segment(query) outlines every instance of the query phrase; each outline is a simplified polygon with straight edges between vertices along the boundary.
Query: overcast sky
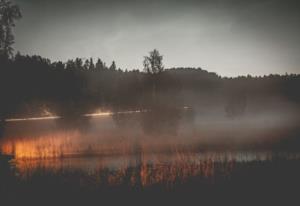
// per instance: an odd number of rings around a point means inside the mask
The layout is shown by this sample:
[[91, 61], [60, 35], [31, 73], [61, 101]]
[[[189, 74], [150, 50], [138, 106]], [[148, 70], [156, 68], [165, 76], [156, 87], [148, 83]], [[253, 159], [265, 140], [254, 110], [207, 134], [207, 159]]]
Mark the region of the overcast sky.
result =
[[164, 56], [164, 67], [201, 67], [206, 70], [216, 72], [223, 76], [233, 76], [250, 74], [255, 75], [262, 75], [272, 73], [300, 73], [300, 1], [294, 0], [184, 0], [97, 0], [14, 0], [22, 9], [23, 18], [18, 22], [15, 30], [16, 36], [15, 50], [25, 54], [37, 54], [55, 60], [65, 61], [70, 58], [81, 57], [99, 57], [109, 64], [115, 59], [118, 67], [125, 69], [141, 69], [143, 57], [152, 49], [157, 48]]

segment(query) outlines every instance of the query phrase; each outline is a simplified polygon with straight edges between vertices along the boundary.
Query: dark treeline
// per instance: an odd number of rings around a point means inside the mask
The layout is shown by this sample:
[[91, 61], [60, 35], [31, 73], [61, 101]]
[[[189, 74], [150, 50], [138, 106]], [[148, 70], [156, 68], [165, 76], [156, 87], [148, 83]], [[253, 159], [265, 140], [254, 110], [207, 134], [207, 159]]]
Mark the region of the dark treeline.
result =
[[161, 132], [160, 130], [176, 131], [180, 119], [187, 117], [191, 126], [195, 118], [201, 116], [207, 119], [223, 116], [230, 118], [240, 117], [247, 111], [250, 118], [252, 114], [266, 113], [279, 116], [289, 110], [299, 112], [300, 94], [298, 90], [300, 86], [300, 75], [271, 75], [260, 77], [245, 76], [234, 78], [223, 78], [214, 73], [208, 72], [199, 68], [175, 68], [165, 69], [162, 63], [163, 57], [157, 50], [150, 51], [149, 56], [144, 56], [143, 71], [139, 70], [124, 71], [118, 68], [115, 62], [108, 66], [100, 59], [84, 59], [78, 58], [64, 62], [53, 62], [40, 56], [29, 56], [18, 53], [14, 56], [13, 49], [14, 39], [13, 30], [16, 21], [22, 17], [20, 8], [8, 0], [0, 0], [0, 135], [4, 124], [4, 120], [8, 118], [48, 115], [57, 115], [67, 122], [80, 119], [83, 114], [92, 113], [98, 110], [115, 112], [114, 119], [118, 126], [125, 126], [130, 123], [128, 116], [117, 112], [137, 110], [144, 111], [137, 121], [142, 122], [145, 131], [152, 132]]
[[[0, 0], [0, 121], [10, 117], [17, 117], [35, 115], [40, 115], [45, 111], [67, 118], [77, 117], [85, 113], [93, 112], [98, 109], [113, 111], [140, 110], [151, 110], [148, 116], [165, 113], [168, 119], [181, 108], [188, 107], [199, 112], [212, 111], [212, 106], [218, 105], [228, 117], [238, 116], [243, 113], [248, 105], [255, 103], [255, 109], [262, 109], [270, 107], [269, 103], [283, 99], [296, 104], [300, 103], [300, 96], [297, 90], [300, 85], [300, 75], [272, 75], [261, 77], [254, 77], [222, 78], [214, 73], [210, 73], [199, 68], [182, 68], [164, 69], [162, 62], [163, 58], [157, 50], [150, 51], [149, 56], [144, 57], [143, 72], [138, 70], [128, 71], [118, 69], [114, 61], [109, 67], [100, 59], [84, 59], [78, 58], [64, 62], [53, 62], [40, 56], [25, 56], [18, 53], [14, 56], [13, 49], [14, 39], [13, 30], [16, 21], [22, 17], [20, 8], [8, 0]], [[261, 102], [261, 108], [257, 106]], [[219, 112], [214, 107], [214, 111]]]
[[25, 56], [18, 53], [13, 58], [0, 60], [0, 92], [1, 96], [0, 109], [1, 118], [26, 116], [41, 112], [46, 109], [57, 115], [66, 116], [75, 116], [92, 112], [98, 109], [118, 111], [135, 110], [145, 110], [158, 105], [171, 105], [177, 108], [186, 107], [196, 108], [203, 106], [223, 102], [225, 114], [233, 116], [240, 114], [251, 99], [262, 101], [271, 97], [280, 97], [296, 104], [300, 104], [300, 96], [298, 90], [300, 86], [300, 75], [272, 75], [260, 77], [252, 77], [222, 78], [216, 74], [208, 72], [199, 68], [174, 68], [164, 70], [158, 73], [142, 72], [138, 70], [126, 71], [117, 68], [114, 61], [109, 67], [100, 59], [95, 60], [91, 59], [84, 60], [79, 58], [65, 62], [53, 62], [39, 56]]

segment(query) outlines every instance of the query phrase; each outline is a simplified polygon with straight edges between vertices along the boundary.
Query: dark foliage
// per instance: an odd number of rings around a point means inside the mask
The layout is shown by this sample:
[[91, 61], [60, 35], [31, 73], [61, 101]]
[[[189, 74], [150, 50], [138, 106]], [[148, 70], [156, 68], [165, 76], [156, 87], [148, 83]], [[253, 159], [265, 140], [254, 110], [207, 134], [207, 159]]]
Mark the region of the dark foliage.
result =
[[[133, 177], [139, 176], [139, 167], [130, 167], [125, 170], [124, 177], [117, 185], [110, 185], [106, 177], [115, 173], [104, 168], [95, 176], [77, 170], [63, 171], [49, 171], [40, 169], [24, 179], [14, 176], [9, 173], [2, 170], [0, 177], [4, 180], [0, 186], [0, 190], [1, 204], [6, 205], [96, 205], [102, 204], [109, 205], [191, 205], [195, 204], [214, 205], [279, 205], [292, 204], [299, 205], [299, 200], [297, 190], [299, 183], [299, 160], [275, 159], [264, 161], [242, 162], [234, 162], [214, 163], [212, 166], [215, 171], [214, 175], [209, 177], [199, 175], [190, 177], [183, 181], [179, 178], [172, 183], [164, 182], [157, 184], [147, 186], [143, 186], [137, 181], [135, 185], [130, 182]], [[163, 165], [160, 167], [168, 167], [168, 165]], [[230, 166], [230, 172], [226, 172]]]
[[[243, 111], [249, 99], [266, 99], [273, 96], [280, 96], [298, 104], [300, 100], [298, 89], [300, 85], [300, 75], [272, 75], [261, 77], [252, 77], [222, 78], [215, 74], [201, 69], [189, 68], [180, 68], [168, 69], [158, 74], [148, 74], [137, 70], [131, 71], [116, 70], [113, 62], [109, 69], [99, 58], [95, 66], [92, 59], [86, 60], [84, 65], [82, 59], [69, 60], [65, 63], [59, 62], [53, 62], [39, 56], [24, 56], [18, 53], [13, 59], [1, 60], [0, 79], [0, 84], [1, 103], [0, 112], [2, 119], [11, 116], [33, 114], [46, 108], [55, 113], [67, 117], [71, 117], [94, 111], [98, 107], [116, 111], [147, 109], [153, 109], [153, 107], [171, 106], [177, 108], [185, 106], [196, 107], [207, 102], [213, 102], [213, 98], [222, 99], [226, 112], [230, 115], [237, 115]], [[236, 108], [234, 112], [232, 107]]]

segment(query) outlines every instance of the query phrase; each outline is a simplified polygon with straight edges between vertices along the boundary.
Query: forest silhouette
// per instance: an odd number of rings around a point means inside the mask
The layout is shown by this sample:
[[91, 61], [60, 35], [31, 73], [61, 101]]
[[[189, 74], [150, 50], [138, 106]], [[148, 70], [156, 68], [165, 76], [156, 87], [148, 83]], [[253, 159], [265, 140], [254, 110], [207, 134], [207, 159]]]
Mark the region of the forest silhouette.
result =
[[[269, 109], [278, 99], [286, 101], [298, 107], [300, 102], [300, 95], [298, 91], [300, 87], [300, 74], [295, 74], [256, 76], [222, 77], [215, 73], [198, 68], [163, 68], [163, 57], [156, 48], [144, 57], [140, 70], [124, 70], [118, 67], [114, 60], [110, 65], [105, 63], [102, 59], [84, 58], [71, 59], [65, 62], [53, 61], [38, 55], [24, 55], [18, 52], [14, 55], [13, 50], [14, 39], [13, 30], [16, 21], [22, 17], [19, 7], [6, 0], [1, 0], [0, 43], [0, 121], [2, 126], [6, 119], [45, 115], [50, 114], [59, 116], [67, 121], [73, 121], [85, 114], [101, 110], [116, 113], [126, 111], [146, 111], [144, 117], [145, 130], [154, 131], [159, 131], [159, 125], [163, 125], [171, 130], [178, 124], [178, 119], [185, 117], [185, 113], [191, 117], [204, 111], [213, 111], [220, 108], [222, 113], [229, 118], [235, 118], [243, 115], [249, 106], [257, 112]], [[121, 125], [127, 123], [126, 115], [119, 114], [114, 119]]]
[[[297, 88], [300, 86], [300, 75], [293, 74], [279, 75], [271, 75], [260, 77], [244, 76], [233, 78], [221, 77], [214, 73], [208, 72], [199, 68], [176, 68], [166, 69], [158, 74], [149, 73], [137, 70], [125, 71], [120, 69], [116, 69], [114, 62], [109, 68], [99, 58], [94, 65], [92, 58], [85, 60], [78, 58], [74, 60], [69, 60], [65, 63], [61, 62], [52, 62], [48, 59], [38, 56], [31, 56], [18, 54], [9, 59], [1, 59], [1, 68], [0, 73], [1, 81], [1, 117], [2, 119], [18, 115], [22, 116], [46, 107], [58, 114], [63, 116], [84, 114], [93, 111], [99, 107], [102, 107], [113, 110], [131, 110], [146, 109], [150, 106], [151, 102], [149, 95], [152, 95], [154, 80], [156, 85], [157, 98], [167, 104], [178, 104], [178, 107], [191, 106], [195, 106], [193, 101], [183, 97], [186, 90], [192, 93], [194, 98], [202, 99], [203, 94], [210, 93], [210, 96], [216, 95], [223, 98], [224, 102], [229, 98], [232, 103], [240, 101], [238, 99], [266, 98], [277, 95], [282, 96], [297, 104], [300, 104], [300, 96]], [[229, 106], [227, 109], [230, 115], [234, 115], [235, 111], [230, 111]]]
[[[190, 205], [195, 202], [213, 205], [242, 205], [249, 203], [253, 205], [261, 204], [268, 205], [299, 201], [296, 188], [300, 182], [299, 174], [300, 128], [300, 74], [271, 74], [263, 76], [252, 76], [224, 77], [200, 68], [180, 67], [167, 69], [163, 64], [164, 56], [156, 49], [141, 55], [141, 68], [137, 70], [125, 70], [118, 67], [118, 62], [105, 62], [100, 58], [77, 58], [64, 61], [53, 61], [39, 55], [28, 55], [13, 51], [14, 37], [13, 30], [17, 21], [22, 17], [20, 8], [9, 0], [0, 0], [0, 205], [88, 205], [94, 203], [114, 205]], [[39, 120], [43, 117], [56, 117], [48, 121], [23, 121], [35, 118]], [[109, 118], [91, 118], [96, 114], [108, 114]]]

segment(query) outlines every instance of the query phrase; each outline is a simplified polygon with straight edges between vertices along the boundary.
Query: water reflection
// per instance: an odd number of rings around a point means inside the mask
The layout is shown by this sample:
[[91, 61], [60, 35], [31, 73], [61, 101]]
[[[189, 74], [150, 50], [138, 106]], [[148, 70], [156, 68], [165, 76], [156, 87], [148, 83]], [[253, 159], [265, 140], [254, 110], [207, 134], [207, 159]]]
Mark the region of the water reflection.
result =
[[[98, 184], [97, 180], [99, 182], [111, 185], [128, 184], [146, 186], [157, 184], [171, 185], [180, 182], [184, 182], [191, 178], [204, 178], [211, 182], [216, 177], [225, 176], [229, 177], [236, 166], [246, 163], [247, 164], [252, 162], [259, 163], [267, 162], [279, 157], [283, 157], [286, 159], [299, 159], [300, 155], [283, 153], [275, 155], [271, 152], [235, 151], [227, 152], [223, 151], [215, 152], [192, 152], [176, 150], [165, 152], [148, 150], [141, 147], [135, 148], [131, 145], [127, 145], [127, 149], [121, 152], [116, 150], [117, 146], [107, 149], [109, 147], [101, 144], [97, 145], [92, 145], [90, 149], [84, 150], [80, 147], [82, 138], [77, 132], [65, 134], [63, 137], [58, 135], [56, 139], [52, 137], [48, 137], [10, 141], [2, 145], [2, 151], [7, 154], [15, 154], [15, 158], [9, 162], [16, 175], [25, 180], [37, 175], [53, 174], [61, 176], [64, 175], [71, 176], [75, 172], [79, 172], [92, 178], [92, 182]], [[119, 148], [126, 148], [122, 142]]]
[[[41, 173], [60, 173], [62, 174], [70, 172], [79, 171], [99, 179], [99, 176], [110, 184], [122, 184], [122, 182], [129, 178], [131, 183], [135, 185], [138, 180], [143, 186], [161, 183], [170, 183], [178, 181], [184, 181], [189, 178], [196, 177], [213, 178], [217, 175], [225, 175], [229, 176], [237, 164], [253, 162], [262, 162], [272, 160], [274, 157], [271, 152], [207, 152], [203, 153], [180, 153], [158, 154], [145, 154], [106, 156], [77, 157], [69, 158], [26, 159], [15, 159], [10, 162], [11, 166], [15, 169], [16, 174], [22, 178], [29, 178], [33, 175]], [[299, 158], [299, 155], [280, 154], [286, 158]]]
[[[146, 136], [138, 125], [133, 124], [121, 130], [115, 125], [112, 117], [105, 118], [91, 118], [89, 129], [84, 131], [79, 129], [58, 127], [54, 120], [50, 120], [31, 123], [11, 123], [7, 126], [5, 135], [0, 141], [0, 149], [3, 154], [14, 156], [10, 164], [17, 176], [26, 179], [38, 174], [42, 174], [71, 175], [75, 170], [92, 177], [93, 182], [101, 181], [113, 185], [127, 183], [144, 186], [163, 183], [168, 185], [183, 181], [193, 177], [204, 178], [211, 180], [218, 176], [230, 176], [233, 170], [240, 164], [252, 162], [267, 162], [274, 159], [274, 154], [269, 151], [248, 151], [229, 150], [230, 152], [223, 150], [199, 150], [199, 141], [203, 141], [203, 131], [198, 135], [180, 132], [177, 136]], [[276, 158], [281, 157], [288, 159], [299, 159], [299, 154], [276, 154]]]
[[[218, 163], [237, 162], [242, 162], [261, 161], [272, 160], [274, 157], [271, 152], [206, 152], [204, 153], [189, 153], [147, 154], [140, 155], [135, 154], [127, 155], [98, 156], [89, 156], [62, 158], [33, 159], [16, 158], [10, 163], [18, 169], [22, 171], [27, 170], [41, 169], [60, 170], [67, 170], [71, 169], [80, 170], [88, 172], [93, 172], [101, 168], [106, 168], [110, 170], [117, 170], [124, 167], [136, 167], [140, 164], [145, 165], [168, 165], [185, 163], [186, 164], [200, 164], [204, 162]], [[289, 157], [298, 158], [297, 154]], [[288, 158], [287, 153], [281, 156]], [[141, 161], [137, 160], [141, 158]]]

